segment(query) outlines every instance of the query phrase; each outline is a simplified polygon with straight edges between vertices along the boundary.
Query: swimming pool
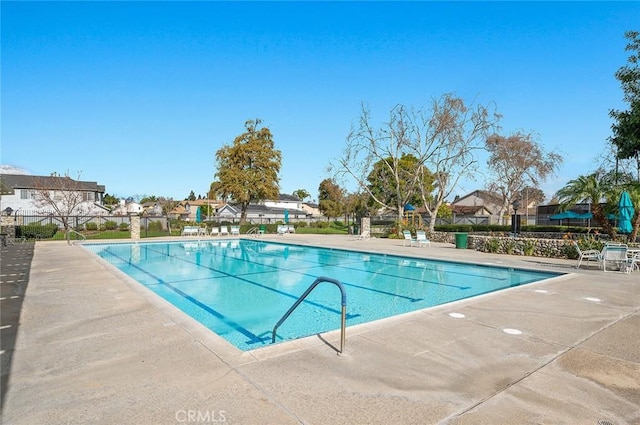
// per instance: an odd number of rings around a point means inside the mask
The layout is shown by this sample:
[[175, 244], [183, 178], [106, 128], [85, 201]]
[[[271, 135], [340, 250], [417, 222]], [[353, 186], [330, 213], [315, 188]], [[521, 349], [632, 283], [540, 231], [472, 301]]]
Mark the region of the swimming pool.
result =
[[[507, 288], [526, 284], [561, 275], [556, 273], [432, 260], [243, 239], [178, 242], [83, 244], [87, 248], [240, 349], [249, 350], [271, 344], [271, 331], [276, 323], [306, 289], [321, 275], [341, 281], [347, 293], [347, 326], [363, 323]], [[276, 341], [290, 340], [340, 328], [341, 306], [340, 290], [334, 285], [320, 284], [278, 329]]]

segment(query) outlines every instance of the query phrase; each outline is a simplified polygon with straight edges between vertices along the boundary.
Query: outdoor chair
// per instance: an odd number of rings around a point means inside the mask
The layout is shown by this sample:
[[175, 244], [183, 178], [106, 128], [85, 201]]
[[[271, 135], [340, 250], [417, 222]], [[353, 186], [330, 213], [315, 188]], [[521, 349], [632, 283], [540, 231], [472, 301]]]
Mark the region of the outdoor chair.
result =
[[420, 248], [420, 246], [428, 246], [430, 245], [430, 241], [426, 236], [426, 232], [421, 230], [417, 231], [416, 232], [416, 242]]
[[633, 254], [629, 255], [625, 264], [624, 265], [624, 271], [628, 274], [632, 273], [632, 272], [637, 270], [640, 271], [640, 252], [634, 252]]
[[288, 226], [286, 225], [277, 225], [277, 234], [279, 235], [283, 235], [288, 232]]
[[575, 267], [579, 269], [583, 260], [587, 260], [587, 268], [590, 260], [596, 260], [596, 264], [599, 264], [601, 252], [595, 249], [591, 249], [582, 251], [576, 241], [573, 241], [573, 244], [578, 254], [578, 261]]
[[599, 261], [604, 272], [606, 272], [607, 263], [614, 263], [619, 271], [624, 271], [624, 267], [627, 263], [628, 256], [627, 253], [627, 245], [608, 245], [603, 248], [600, 256]]
[[218, 236], [220, 232], [220, 228], [216, 226], [215, 226], [211, 228], [210, 235], [213, 236]]
[[240, 235], [240, 226], [231, 226], [230, 229], [230, 234], [233, 235]]
[[220, 235], [229, 235], [229, 230], [228, 226], [221, 226], [220, 229]]
[[413, 238], [410, 231], [408, 230], [403, 230], [403, 234], [404, 238], [403, 246], [406, 246], [407, 242], [409, 242], [410, 246], [417, 244], [417, 240]]

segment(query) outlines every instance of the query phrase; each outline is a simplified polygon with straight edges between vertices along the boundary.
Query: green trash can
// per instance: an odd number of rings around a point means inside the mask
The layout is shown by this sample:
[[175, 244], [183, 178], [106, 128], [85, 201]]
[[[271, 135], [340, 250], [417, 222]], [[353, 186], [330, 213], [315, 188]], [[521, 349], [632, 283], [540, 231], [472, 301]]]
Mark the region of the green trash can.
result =
[[468, 234], [466, 233], [456, 233], [455, 236], [455, 244], [457, 249], [466, 249], [467, 247], [467, 242]]
[[259, 225], [259, 234], [265, 234], [266, 232], [266, 225]]

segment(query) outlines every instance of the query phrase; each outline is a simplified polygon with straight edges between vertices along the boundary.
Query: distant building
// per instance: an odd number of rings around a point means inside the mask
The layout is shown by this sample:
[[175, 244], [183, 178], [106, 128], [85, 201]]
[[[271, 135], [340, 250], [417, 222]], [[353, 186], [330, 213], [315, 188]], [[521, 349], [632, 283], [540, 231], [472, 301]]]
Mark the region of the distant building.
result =
[[94, 182], [73, 180], [66, 177], [52, 176], [39, 176], [16, 174], [0, 174], [0, 210], [6, 211], [8, 207], [13, 211], [21, 210], [25, 212], [42, 213], [48, 213], [53, 212], [53, 208], [40, 201], [38, 193], [43, 190], [49, 190], [51, 198], [62, 200], [62, 195], [55, 192], [64, 192], [70, 189], [81, 197], [81, 202], [76, 210], [78, 214], [101, 215], [107, 214], [108, 210], [103, 204], [105, 186]]

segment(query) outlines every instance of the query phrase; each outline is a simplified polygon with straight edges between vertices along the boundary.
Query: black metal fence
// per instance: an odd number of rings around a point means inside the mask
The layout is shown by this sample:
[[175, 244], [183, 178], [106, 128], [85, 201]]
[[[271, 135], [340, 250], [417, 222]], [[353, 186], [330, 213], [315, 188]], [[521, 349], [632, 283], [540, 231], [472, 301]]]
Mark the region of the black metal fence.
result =
[[[67, 217], [70, 230], [70, 239], [118, 239], [131, 237], [131, 217], [127, 216], [83, 215]], [[22, 214], [15, 214], [14, 219], [16, 238], [43, 240], [41, 239], [64, 239], [66, 236], [64, 232], [65, 227], [62, 217], [51, 214], [36, 214], [27, 212]], [[165, 217], [140, 217], [140, 236], [144, 238], [170, 235], [169, 220]]]

